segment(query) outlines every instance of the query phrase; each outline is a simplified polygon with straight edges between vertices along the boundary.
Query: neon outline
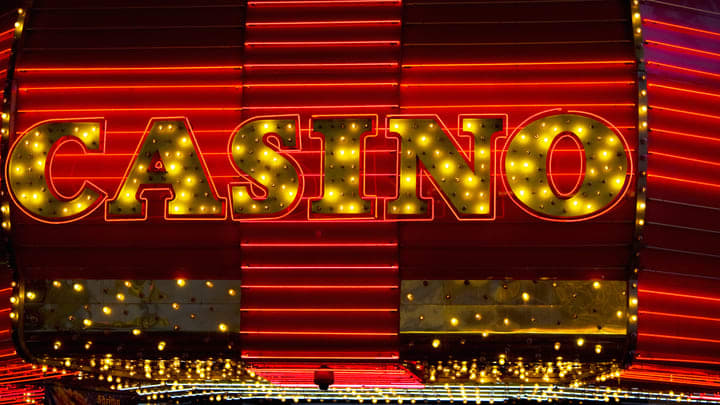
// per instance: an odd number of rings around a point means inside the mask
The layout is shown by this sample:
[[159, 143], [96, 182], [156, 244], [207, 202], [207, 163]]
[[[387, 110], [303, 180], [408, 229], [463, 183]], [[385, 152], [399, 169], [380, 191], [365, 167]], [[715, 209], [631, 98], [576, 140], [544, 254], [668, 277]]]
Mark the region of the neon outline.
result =
[[609, 211], [622, 201], [624, 195], [628, 192], [632, 178], [635, 174], [632, 156], [629, 152], [630, 149], [626, 140], [622, 134], [612, 123], [597, 115], [588, 112], [575, 110], [565, 110], [569, 114], [574, 114], [591, 117], [602, 123], [612, 130], [619, 139], [625, 152], [628, 163], [625, 176], [625, 182], [622, 187], [613, 200], [604, 207], [589, 214], [583, 216], [573, 217], [554, 217], [541, 215], [528, 207], [514, 195], [507, 179], [507, 174], [505, 170], [505, 161], [509, 144], [528, 123], [549, 115], [554, 112], [559, 113], [565, 111], [561, 108], [556, 108], [539, 112], [530, 116], [518, 125], [514, 133], [507, 139], [505, 144], [502, 149], [500, 161], [500, 174], [507, 195], [519, 208], [530, 215], [539, 219], [555, 222], [578, 222], [593, 219]]
[[[30, 217], [41, 222], [49, 224], [59, 224], [73, 222], [81, 219], [89, 215], [97, 209], [107, 199], [107, 193], [100, 188], [90, 180], [84, 180], [81, 186], [76, 193], [69, 199], [73, 199], [80, 195], [87, 187], [98, 193], [98, 199], [86, 209], [77, 214], [56, 221], [40, 218], [26, 209], [15, 196], [15, 192], [11, 184], [9, 175], [11, 158], [17, 145], [32, 131], [44, 125], [55, 123], [70, 122], [93, 122], [97, 124], [99, 132], [98, 137], [98, 146], [96, 154], [104, 154], [106, 143], [106, 120], [102, 118], [89, 118], [71, 119], [50, 119], [41, 121], [27, 129], [21, 136], [17, 138], [8, 151], [7, 158], [5, 164], [5, 179], [7, 179], [8, 193], [16, 206], [24, 213]], [[66, 136], [60, 138], [51, 146], [45, 159], [44, 167], [46, 183], [50, 192], [57, 199], [65, 202], [66, 196], [58, 193], [53, 183], [53, 179], [51, 175], [51, 168], [58, 148], [68, 142], [78, 143], [83, 148], [84, 154], [90, 154], [89, 150], [80, 140], [73, 137]]]
[[[433, 119], [448, 138], [459, 154], [474, 173], [474, 135], [463, 135], [462, 124], [464, 118], [489, 118], [502, 119], [502, 128], [490, 135], [489, 145], [493, 145], [493, 138], [499, 138], [498, 132], [504, 131], [504, 136], [507, 137], [507, 130], [508, 114], [458, 114], [458, 135], [452, 133], [437, 114], [396, 114], [386, 116], [385, 131], [385, 138], [395, 140], [397, 147], [396, 174], [395, 172], [396, 181], [395, 196], [388, 198], [384, 198], [383, 217], [385, 221], [433, 221], [435, 217], [435, 198], [423, 198], [422, 176], [425, 176], [449, 208], [457, 220], [470, 221], [494, 221], [496, 214], [496, 198], [497, 194], [496, 179], [496, 160], [494, 151], [490, 151], [490, 190], [489, 202], [491, 207], [488, 214], [469, 214], [473, 216], [460, 218], [454, 206], [446, 197], [444, 193], [429, 174], [417, 157], [415, 157], [417, 170], [416, 177], [416, 197], [420, 200], [428, 202], [428, 211], [424, 214], [403, 216], [399, 215], [395, 216], [389, 212], [389, 200], [395, 200], [399, 197], [400, 181], [401, 144], [402, 140], [400, 136], [391, 136], [390, 119], [399, 117]], [[469, 137], [472, 147], [465, 151], [459, 143], [457, 137]]]
[[285, 209], [275, 213], [271, 213], [266, 216], [262, 213], [251, 216], [242, 216], [236, 217], [233, 207], [232, 200], [232, 186], [245, 186], [250, 194], [254, 196], [253, 189], [258, 187], [263, 191], [265, 187], [250, 176], [242, 172], [236, 165], [233, 159], [232, 152], [232, 143], [238, 131], [244, 126], [256, 120], [261, 119], [286, 120], [290, 119], [294, 120], [294, 125], [297, 150], [302, 150], [302, 133], [299, 114], [293, 115], [264, 115], [252, 117], [247, 119], [241, 123], [232, 131], [227, 143], [227, 156], [235, 172], [243, 178], [250, 180], [246, 182], [230, 182], [227, 186], [229, 201], [228, 208], [230, 212], [230, 217], [232, 221], [239, 222], [265, 220], [275, 220], [283, 218], [293, 213], [302, 200], [305, 189], [305, 175], [301, 166], [287, 151], [292, 149], [288, 148], [280, 149], [283, 144], [281, 140], [277, 145], [265, 141], [270, 137], [279, 138], [279, 134], [272, 132], [268, 133], [263, 136], [262, 143], [266, 146], [286, 158], [295, 169], [298, 176], [298, 190], [293, 200]]
[[[223, 220], [227, 218], [227, 203], [226, 198], [219, 196], [211, 177], [202, 153], [189, 121], [188, 117], [154, 117], [149, 120], [145, 130], [138, 143], [132, 159], [129, 164], [113, 198], [106, 201], [104, 216], [106, 222], [135, 221], [146, 221], [148, 217], [148, 199], [144, 196], [145, 190], [153, 190], [165, 191], [169, 190], [171, 196], [163, 198], [163, 216], [164, 220]], [[204, 174], [214, 198], [221, 203], [220, 215], [214, 215], [208, 214], [202, 215], [168, 215], [168, 209], [169, 201], [175, 199], [175, 192], [172, 184], [157, 184], [148, 186], [145, 184], [140, 184], [136, 193], [135, 199], [141, 202], [142, 218], [138, 217], [126, 217], [118, 215], [114, 218], [108, 216], [109, 212], [108, 204], [112, 201], [117, 200], [124, 186], [144, 144], [148, 137], [156, 121], [178, 121], [179, 119], [183, 121], [195, 153], [196, 153]]]
[[[551, 190], [558, 198], [567, 199], [571, 197], [577, 193], [581, 187], [586, 174], [586, 162], [585, 149], [581, 141], [576, 134], [567, 131], [555, 137], [549, 147], [549, 153], [546, 159], [546, 171], [548, 180], [548, 184]], [[561, 140], [566, 138], [570, 138], [573, 141], [580, 152], [580, 164], [581, 169], [577, 177], [576, 183], [570, 191], [566, 193], [561, 192], [557, 186], [551, 167], [554, 153], [557, 151], [557, 145]]]
[[[363, 220], [374, 219], [378, 218], [378, 197], [366, 194], [367, 187], [366, 185], [367, 175], [366, 171], [367, 165], [367, 143], [369, 138], [373, 138], [378, 139], [379, 133], [377, 129], [379, 118], [377, 114], [359, 114], [341, 115], [312, 115], [309, 122], [309, 135], [310, 139], [317, 139], [321, 141], [320, 162], [320, 169], [319, 173], [321, 189], [320, 196], [308, 198], [307, 216], [308, 220], [351, 220], [356, 219]], [[350, 118], [350, 117], [370, 119], [371, 123], [371, 128], [367, 131], [362, 131], [359, 136], [358, 167], [358, 197], [362, 200], [369, 202], [370, 206], [369, 212], [365, 215], [353, 215], [353, 212], [349, 215], [335, 213], [331, 214], [315, 213], [312, 212], [312, 202], [323, 200], [325, 193], [325, 160], [326, 152], [325, 148], [326, 144], [324, 134], [313, 136], [317, 132], [313, 130], [313, 121], [317, 119], [332, 119], [332, 117], [345, 118]]]

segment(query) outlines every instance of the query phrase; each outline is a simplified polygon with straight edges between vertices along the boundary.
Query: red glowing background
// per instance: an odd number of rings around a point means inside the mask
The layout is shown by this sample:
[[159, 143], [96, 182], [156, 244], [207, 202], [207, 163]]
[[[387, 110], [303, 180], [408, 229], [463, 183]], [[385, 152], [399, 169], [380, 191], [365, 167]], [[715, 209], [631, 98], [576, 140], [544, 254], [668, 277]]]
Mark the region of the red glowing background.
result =
[[[641, 2], [646, 60], [640, 66], [635, 58], [629, 6], [622, 1], [506, 4], [381, 0], [205, 2], [186, 0], [146, 9], [147, 1], [126, 0], [95, 7], [91, 0], [43, 0], [33, 4], [15, 65], [16, 112], [11, 140], [39, 121], [60, 118], [101, 117], [107, 120], [106, 155], [95, 157], [66, 146], [56, 157], [57, 185], [70, 193], [86, 180], [115, 191], [150, 118], [183, 115], [189, 119], [218, 191], [238, 177], [227, 157], [227, 141], [237, 124], [252, 116], [301, 114], [303, 150], [291, 154], [306, 170], [306, 196], [320, 196], [320, 143], [309, 135], [307, 122], [314, 114], [437, 114], [457, 134], [457, 114], [506, 114], [509, 133], [536, 112], [558, 107], [592, 112], [614, 124], [628, 141], [632, 160], [647, 160], [647, 212], [640, 242], [635, 240], [635, 182], [614, 210], [584, 223], [543, 222], [525, 213], [498, 187], [496, 222], [459, 223], [444, 209], [433, 223], [366, 223], [289, 221], [282, 223], [166, 223], [162, 205], [150, 202], [148, 222], [106, 225], [98, 212], [81, 222], [53, 227], [14, 213], [12, 248], [23, 278], [55, 278], [242, 278], [243, 357], [249, 360], [344, 360], [351, 362], [398, 359], [398, 288], [400, 279], [538, 278], [626, 280], [635, 254], [640, 259], [637, 363], [625, 376], [645, 381], [666, 380], [670, 371], [693, 383], [697, 377], [681, 367], [702, 365], [712, 370], [720, 364], [720, 279], [717, 272], [720, 262], [720, 143], [717, 103], [720, 98], [720, 35], [717, 15], [703, 8], [704, 2]], [[395, 178], [394, 144], [378, 142], [367, 152], [375, 184], [386, 185]], [[638, 156], [638, 68], [647, 68], [649, 116], [648, 156]], [[393, 380], [397, 371], [364, 373], [368, 381]], [[9, 49], [13, 30], [1, 33], [3, 49]], [[576, 160], [577, 150], [567, 147], [568, 162]], [[572, 188], [577, 175], [571, 172], [565, 189]]]

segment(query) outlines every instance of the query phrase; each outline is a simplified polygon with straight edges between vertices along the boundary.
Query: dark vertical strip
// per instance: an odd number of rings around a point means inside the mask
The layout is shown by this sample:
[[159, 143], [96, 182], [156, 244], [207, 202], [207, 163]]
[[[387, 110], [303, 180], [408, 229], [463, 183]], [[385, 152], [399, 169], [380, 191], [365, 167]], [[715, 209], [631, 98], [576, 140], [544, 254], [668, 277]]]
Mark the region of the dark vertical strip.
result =
[[624, 362], [628, 366], [635, 357], [638, 337], [637, 321], [638, 309], [638, 280], [640, 265], [640, 255], [643, 245], [643, 230], [645, 222], [646, 195], [647, 189], [648, 129], [647, 75], [645, 65], [644, 47], [639, 0], [631, 0], [630, 11], [630, 16], [636, 63], [637, 75], [636, 80], [637, 84], [638, 142], [636, 190], [635, 221], [631, 263], [628, 272], [628, 309], [627, 313], [628, 345]]

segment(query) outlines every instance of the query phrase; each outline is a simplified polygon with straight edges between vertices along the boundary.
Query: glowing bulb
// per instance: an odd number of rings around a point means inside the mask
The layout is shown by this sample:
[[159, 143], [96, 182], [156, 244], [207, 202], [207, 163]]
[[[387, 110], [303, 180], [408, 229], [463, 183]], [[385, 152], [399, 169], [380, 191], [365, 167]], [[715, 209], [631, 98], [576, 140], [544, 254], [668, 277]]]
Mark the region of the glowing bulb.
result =
[[221, 322], [218, 326], [218, 329], [222, 332], [226, 332], [228, 328], [226, 324], [222, 323]]
[[526, 302], [529, 301], [530, 297], [530, 296], [527, 292], [523, 292], [522, 295], [522, 300]]
[[110, 315], [112, 311], [110, 307], [106, 306], [105, 305], [102, 309], [103, 313], [107, 315]]
[[137, 336], [141, 334], [141, 330], [136, 328], [137, 329], [133, 329], [132, 332], [133, 335]]
[[585, 340], [581, 337], [576, 340], [577, 347], [578, 346], [580, 347], [583, 346], [585, 341], [583, 341]]
[[83, 291], [84, 288], [82, 284], [76, 283], [73, 284], [73, 289], [77, 292], [79, 292]]
[[440, 341], [439, 339], [434, 339], [432, 342], [432, 346], [433, 348], [437, 348], [439, 347], [441, 342]]
[[83, 324], [87, 327], [91, 326], [92, 324], [92, 320], [86, 318], [86, 319], [83, 320]]
[[116, 295], [116, 299], [119, 301], [124, 301], [125, 299], [125, 295], [121, 293], [117, 293]]
[[456, 318], [454, 317], [450, 319], [450, 322], [452, 326], [457, 326], [459, 324], [459, 320]]
[[183, 279], [177, 279], [176, 282], [179, 287], [184, 287], [186, 285], [186, 281]]
[[594, 281], [593, 284], [593, 288], [595, 289], [599, 289], [601, 286], [599, 281]]

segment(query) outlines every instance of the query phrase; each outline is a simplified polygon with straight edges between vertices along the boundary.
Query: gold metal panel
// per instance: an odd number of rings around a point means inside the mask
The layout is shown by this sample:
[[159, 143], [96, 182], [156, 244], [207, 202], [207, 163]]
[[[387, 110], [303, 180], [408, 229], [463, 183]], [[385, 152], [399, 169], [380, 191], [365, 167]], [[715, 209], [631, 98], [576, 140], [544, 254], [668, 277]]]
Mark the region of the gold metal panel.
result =
[[400, 333], [480, 334], [484, 333], [501, 334], [588, 334], [601, 335], [626, 333], [627, 300], [626, 295], [627, 283], [623, 281], [602, 281], [580, 280], [563, 281], [541, 280], [516, 280], [512, 281], [492, 280], [403, 280], [401, 286]]

